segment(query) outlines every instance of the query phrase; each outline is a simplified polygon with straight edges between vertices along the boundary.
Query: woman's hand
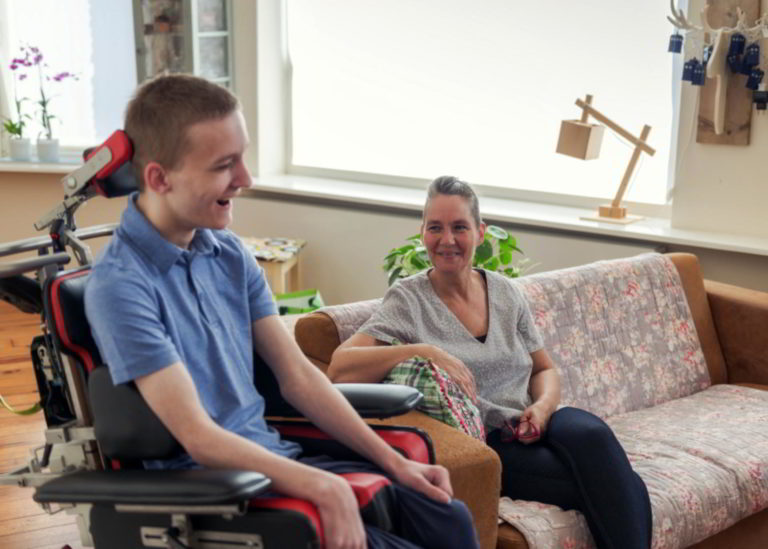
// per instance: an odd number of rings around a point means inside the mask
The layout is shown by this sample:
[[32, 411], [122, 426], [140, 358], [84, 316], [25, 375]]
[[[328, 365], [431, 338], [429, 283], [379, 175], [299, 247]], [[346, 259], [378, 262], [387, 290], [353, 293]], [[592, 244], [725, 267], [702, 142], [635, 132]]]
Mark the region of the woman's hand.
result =
[[540, 402], [536, 402], [525, 409], [519, 420], [519, 425], [517, 433], [519, 441], [524, 444], [530, 444], [538, 441], [546, 429], [553, 411], [546, 405]]
[[459, 359], [447, 352], [433, 345], [429, 345], [426, 355], [434, 364], [447, 372], [450, 376], [474, 402], [477, 402], [476, 386], [474, 376], [467, 366]]

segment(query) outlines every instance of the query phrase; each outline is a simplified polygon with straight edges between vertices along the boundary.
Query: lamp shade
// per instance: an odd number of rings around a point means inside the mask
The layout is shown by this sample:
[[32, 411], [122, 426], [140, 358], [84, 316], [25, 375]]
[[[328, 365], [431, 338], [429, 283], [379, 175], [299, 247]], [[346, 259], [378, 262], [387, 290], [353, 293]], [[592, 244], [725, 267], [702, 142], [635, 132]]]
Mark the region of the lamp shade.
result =
[[556, 152], [577, 158], [587, 160], [598, 158], [604, 132], [604, 126], [582, 122], [578, 120], [562, 120]]

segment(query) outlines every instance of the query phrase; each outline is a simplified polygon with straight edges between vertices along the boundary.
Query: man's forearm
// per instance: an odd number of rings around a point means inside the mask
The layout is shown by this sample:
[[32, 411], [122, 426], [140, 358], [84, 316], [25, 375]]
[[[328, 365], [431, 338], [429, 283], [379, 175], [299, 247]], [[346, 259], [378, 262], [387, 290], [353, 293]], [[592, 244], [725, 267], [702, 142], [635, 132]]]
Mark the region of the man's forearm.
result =
[[294, 386], [292, 392], [283, 393], [284, 398], [321, 429], [350, 448], [381, 467], [386, 471], [392, 471], [403, 458], [387, 444], [366, 424], [355, 410], [322, 373], [309, 363], [304, 382]]
[[330, 481], [326, 473], [291, 459], [280, 456], [265, 449], [255, 443], [213, 424], [199, 430], [195, 443], [186, 448], [192, 458], [205, 467], [215, 468], [258, 471], [272, 480], [272, 489], [283, 494], [315, 502], [325, 490]]
[[272, 368], [278, 380], [282, 397], [320, 428], [366, 458], [376, 463], [388, 472], [403, 458], [382, 441], [365, 423], [341, 394], [334, 389], [330, 381], [322, 372], [309, 362], [279, 320], [273, 317], [266, 317], [253, 324], [254, 343], [264, 359]]

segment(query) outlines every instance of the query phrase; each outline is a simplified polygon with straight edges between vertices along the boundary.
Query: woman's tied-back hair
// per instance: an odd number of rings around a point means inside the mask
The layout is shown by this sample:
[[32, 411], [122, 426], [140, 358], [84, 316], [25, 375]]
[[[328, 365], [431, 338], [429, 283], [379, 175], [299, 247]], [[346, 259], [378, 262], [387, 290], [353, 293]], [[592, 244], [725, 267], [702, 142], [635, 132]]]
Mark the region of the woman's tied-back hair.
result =
[[132, 140], [134, 148], [133, 162], [140, 191], [144, 190], [143, 171], [148, 162], [155, 161], [167, 169], [175, 169], [188, 149], [187, 129], [196, 123], [225, 117], [239, 109], [239, 101], [229, 90], [201, 78], [189, 75], [175, 74], [160, 76], [146, 82], [138, 88], [127, 107], [125, 117], [125, 131]]
[[479, 202], [476, 194], [470, 184], [456, 177], [445, 175], [437, 178], [430, 183], [427, 190], [427, 197], [424, 209], [425, 213], [431, 199], [438, 195], [455, 195], [464, 198], [468, 205], [472, 216], [477, 226], [481, 225], [482, 221], [479, 210]]

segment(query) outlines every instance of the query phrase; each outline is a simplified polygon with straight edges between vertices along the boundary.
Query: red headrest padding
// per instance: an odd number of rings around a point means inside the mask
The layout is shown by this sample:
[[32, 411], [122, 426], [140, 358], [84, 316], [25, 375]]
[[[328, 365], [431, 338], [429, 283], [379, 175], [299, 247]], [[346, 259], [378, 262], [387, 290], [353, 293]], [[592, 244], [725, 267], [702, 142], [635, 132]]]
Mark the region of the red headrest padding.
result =
[[122, 130], [115, 130], [103, 144], [95, 148], [88, 153], [86, 157], [86, 161], [105, 147], [109, 149], [111, 153], [111, 160], [97, 172], [94, 178], [97, 181], [95, 187], [100, 194], [105, 195], [105, 191], [99, 181], [108, 177], [124, 164], [132, 159], [133, 155], [133, 147], [130, 139], [126, 133]]

